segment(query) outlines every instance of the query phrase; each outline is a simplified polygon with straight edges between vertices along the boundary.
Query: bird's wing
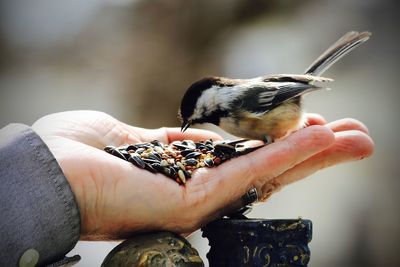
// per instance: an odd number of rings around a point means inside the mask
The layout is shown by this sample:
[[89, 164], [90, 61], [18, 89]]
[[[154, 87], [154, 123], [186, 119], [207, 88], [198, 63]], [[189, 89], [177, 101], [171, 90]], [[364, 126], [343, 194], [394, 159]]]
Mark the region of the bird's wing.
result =
[[308, 92], [318, 90], [324, 88], [315, 85], [301, 82], [260, 82], [259, 84], [253, 85], [250, 89], [246, 90], [246, 95], [242, 95], [238, 103], [234, 103], [242, 108], [251, 112], [255, 114], [261, 116], [279, 105], [284, 102], [294, 98]]
[[290, 74], [277, 74], [273, 75], [263, 76], [261, 79], [265, 82], [298, 82], [303, 83], [322, 82], [329, 82], [333, 81], [333, 79], [322, 77], [305, 74], [306, 75]]

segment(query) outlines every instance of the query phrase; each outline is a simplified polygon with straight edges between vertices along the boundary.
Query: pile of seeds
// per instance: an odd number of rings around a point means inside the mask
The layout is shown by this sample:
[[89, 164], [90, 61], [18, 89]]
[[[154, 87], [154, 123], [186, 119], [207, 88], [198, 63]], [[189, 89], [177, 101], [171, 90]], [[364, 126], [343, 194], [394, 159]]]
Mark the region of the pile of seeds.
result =
[[210, 140], [195, 142], [191, 140], [175, 141], [168, 145], [162, 143], [156, 140], [148, 143], [139, 143], [127, 145], [119, 147], [107, 146], [103, 149], [107, 152], [122, 159], [130, 162], [137, 167], [155, 173], [161, 173], [181, 184], [185, 184], [187, 180], [191, 178], [192, 172], [196, 169], [204, 167], [212, 167], [217, 166], [228, 160], [251, 152], [261, 147], [246, 147], [242, 144], [248, 139], [242, 139], [234, 141], [219, 141], [214, 142]]

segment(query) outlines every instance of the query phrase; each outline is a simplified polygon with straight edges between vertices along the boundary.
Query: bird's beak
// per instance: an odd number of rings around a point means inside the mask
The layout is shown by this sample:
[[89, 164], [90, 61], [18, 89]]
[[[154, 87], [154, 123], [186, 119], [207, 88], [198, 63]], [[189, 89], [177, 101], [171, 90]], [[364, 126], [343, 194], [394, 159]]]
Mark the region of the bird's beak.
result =
[[189, 128], [191, 124], [189, 120], [189, 123], [188, 121], [184, 121], [182, 124], [181, 128], [181, 132], [185, 132], [187, 129], [188, 128]]

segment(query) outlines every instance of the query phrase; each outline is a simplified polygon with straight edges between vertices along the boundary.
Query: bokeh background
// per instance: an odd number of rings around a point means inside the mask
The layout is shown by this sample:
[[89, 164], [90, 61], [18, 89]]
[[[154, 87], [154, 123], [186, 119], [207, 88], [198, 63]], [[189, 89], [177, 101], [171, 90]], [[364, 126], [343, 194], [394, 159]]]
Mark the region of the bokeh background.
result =
[[[13, 121], [30, 124], [45, 114], [67, 110], [88, 109], [104, 111], [125, 122], [143, 127], [178, 126], [176, 115], [180, 98], [191, 82], [208, 75], [248, 78], [271, 73], [301, 73], [319, 54], [344, 33], [350, 30], [368, 30], [373, 32], [372, 39], [339, 62], [324, 75], [337, 80], [330, 86], [334, 89], [309, 95], [306, 102], [307, 111], [320, 113], [329, 120], [351, 117], [361, 120], [368, 126], [376, 145], [375, 155], [367, 160], [337, 166], [320, 172], [277, 193], [267, 203], [256, 206], [250, 216], [268, 218], [310, 218], [314, 223], [314, 236], [311, 245], [312, 256], [310, 266], [341, 267], [400, 266], [400, 232], [399, 125], [399, 99], [398, 73], [400, 45], [398, 8], [395, 0], [323, 0], [319, 1], [207, 0], [112, 0], [61, 1], [49, 0], [0, 1], [0, 128]], [[105, 256], [118, 242], [80, 242], [70, 254], [79, 253], [83, 258], [77, 266], [99, 266]], [[206, 261], [207, 243], [197, 231], [189, 239]]]

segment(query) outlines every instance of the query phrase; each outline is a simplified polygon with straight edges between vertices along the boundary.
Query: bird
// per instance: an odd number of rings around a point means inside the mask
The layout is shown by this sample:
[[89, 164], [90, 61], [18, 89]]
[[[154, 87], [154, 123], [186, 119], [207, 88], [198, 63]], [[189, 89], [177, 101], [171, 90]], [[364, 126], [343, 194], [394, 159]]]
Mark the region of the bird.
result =
[[332, 79], [319, 76], [346, 54], [351, 51], [370, 38], [371, 33], [366, 31], [362, 32], [350, 31], [345, 34], [324, 52], [305, 70], [304, 74], [276, 74], [247, 79], [234, 79], [223, 77], [206, 77], [190, 85], [183, 96], [179, 110], [178, 116], [182, 124], [181, 129], [182, 133], [189, 127], [194, 124], [210, 123], [218, 126], [225, 131], [235, 136], [250, 139], [263, 140], [266, 144], [282, 138], [306, 126], [303, 109], [303, 99], [305, 94], [325, 88], [322, 84], [333, 81]]

